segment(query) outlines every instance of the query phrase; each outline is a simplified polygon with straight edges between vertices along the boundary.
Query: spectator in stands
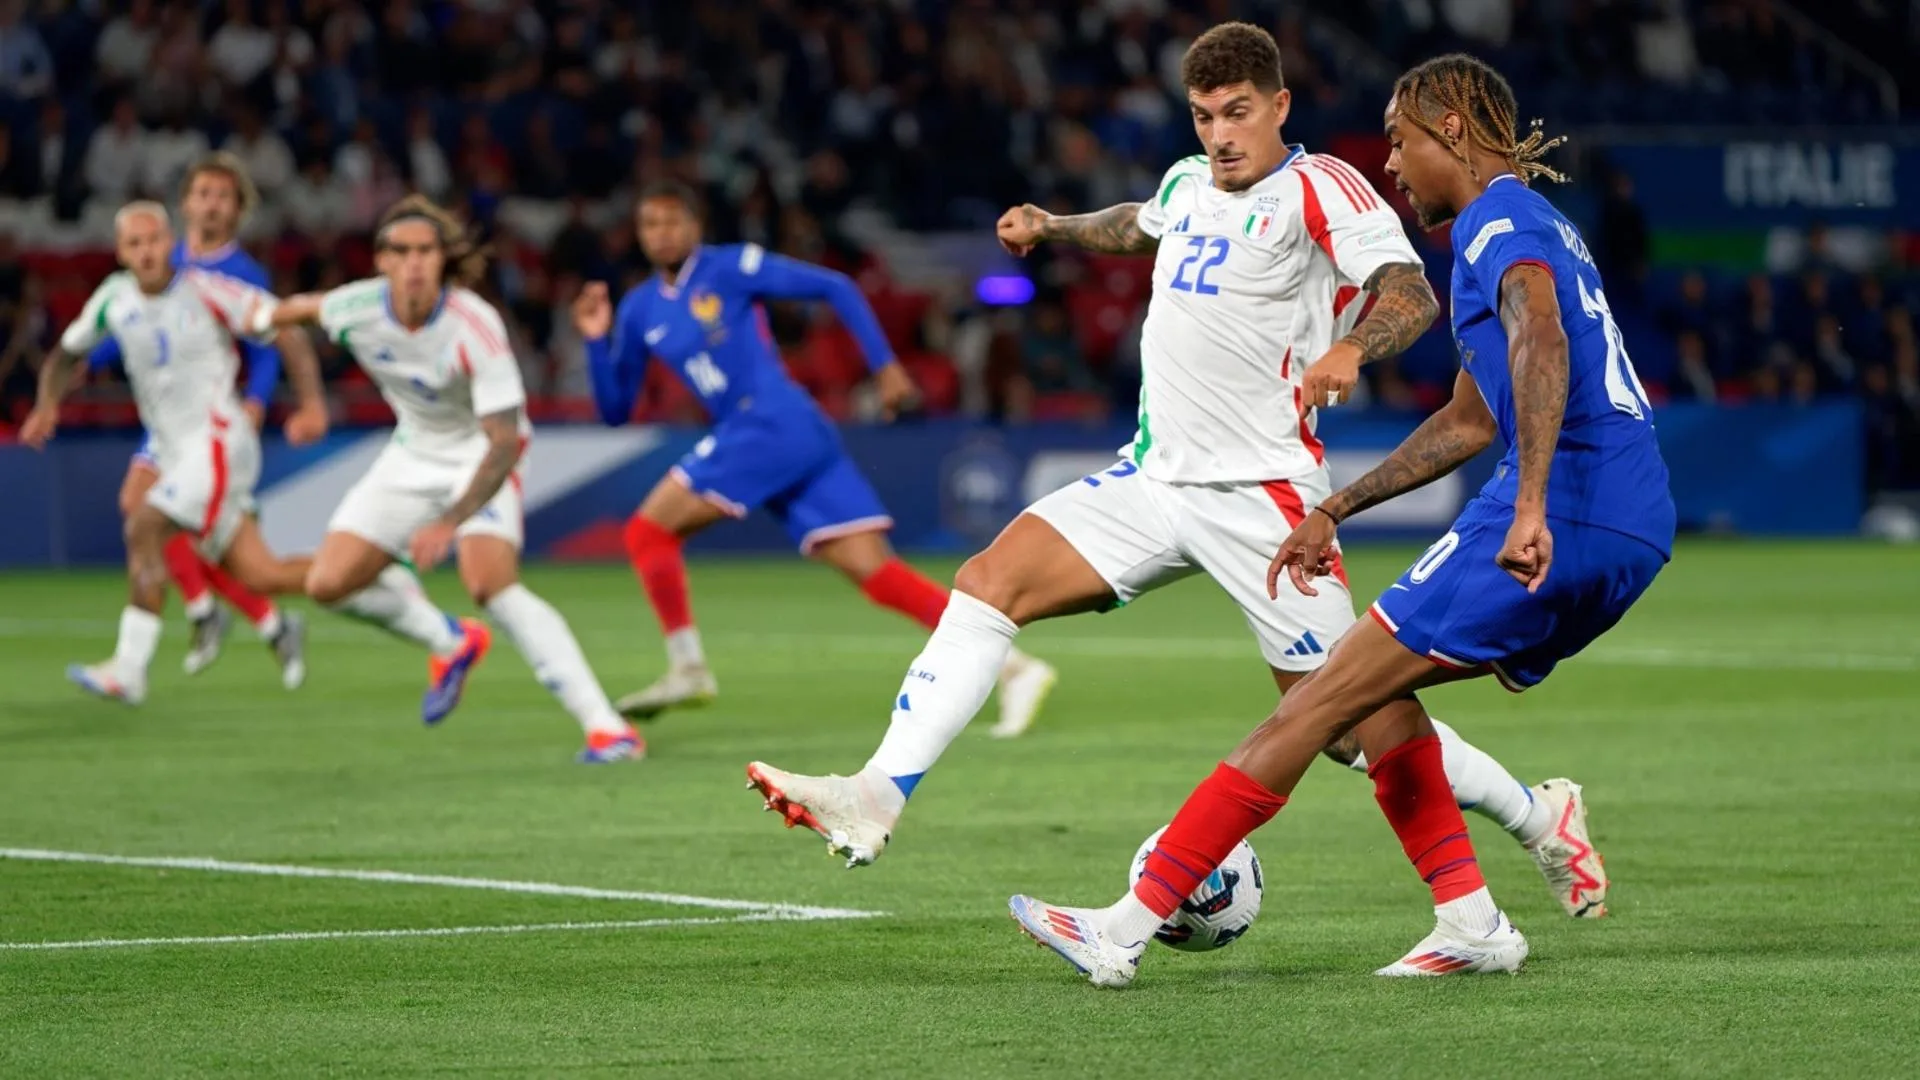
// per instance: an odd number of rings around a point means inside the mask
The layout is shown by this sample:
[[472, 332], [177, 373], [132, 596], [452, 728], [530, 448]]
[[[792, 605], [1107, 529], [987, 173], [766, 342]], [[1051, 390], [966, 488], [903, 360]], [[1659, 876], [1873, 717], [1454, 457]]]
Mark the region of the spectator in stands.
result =
[[229, 91], [245, 91], [273, 65], [277, 51], [274, 34], [254, 20], [252, 0], [228, 0], [223, 21], [207, 43], [206, 58], [209, 68], [224, 84]]
[[1635, 200], [1633, 179], [1624, 171], [1612, 171], [1607, 179], [1607, 193], [1599, 212], [1598, 245], [1595, 253], [1601, 273], [1609, 285], [1631, 295], [1636, 295], [1647, 273], [1651, 251], [1651, 232], [1644, 212]]
[[447, 157], [434, 135], [432, 114], [425, 106], [416, 105], [408, 111], [406, 140], [407, 145], [408, 177], [414, 188], [437, 202], [444, 203], [453, 185], [453, 178]]
[[308, 160], [299, 175], [287, 187], [282, 206], [285, 224], [301, 235], [314, 240], [336, 236], [352, 213], [352, 202], [347, 184], [338, 177], [325, 157], [316, 156]]
[[148, 71], [159, 39], [158, 25], [152, 0], [132, 0], [125, 11], [108, 22], [98, 38], [94, 54], [100, 88], [120, 90], [130, 87]]
[[234, 154], [242, 161], [263, 199], [277, 205], [284, 188], [294, 178], [294, 162], [291, 150], [277, 132], [265, 126], [258, 107], [244, 102], [234, 110], [234, 129], [221, 148]]
[[1051, 296], [1037, 301], [1027, 313], [1026, 327], [1020, 338], [1021, 371], [1008, 382], [1007, 395], [1009, 419], [1023, 420], [1051, 412], [1049, 406], [1064, 402], [1069, 415], [1088, 419], [1104, 415], [1106, 404], [1098, 399], [1099, 385], [1091, 374], [1060, 299]]
[[0, 94], [20, 103], [35, 103], [53, 87], [55, 71], [53, 59], [37, 27], [22, 18], [22, 0], [0, 0]]
[[109, 204], [123, 203], [131, 197], [147, 172], [147, 164], [150, 153], [150, 136], [140, 123], [134, 103], [130, 98], [122, 98], [113, 103], [110, 123], [95, 130], [87, 150], [83, 172], [86, 185], [95, 197]]
[[176, 195], [189, 168], [210, 151], [206, 132], [198, 127], [189, 125], [187, 116], [183, 110], [170, 113], [159, 129], [149, 134], [140, 185], [141, 190], [147, 197], [170, 202]]

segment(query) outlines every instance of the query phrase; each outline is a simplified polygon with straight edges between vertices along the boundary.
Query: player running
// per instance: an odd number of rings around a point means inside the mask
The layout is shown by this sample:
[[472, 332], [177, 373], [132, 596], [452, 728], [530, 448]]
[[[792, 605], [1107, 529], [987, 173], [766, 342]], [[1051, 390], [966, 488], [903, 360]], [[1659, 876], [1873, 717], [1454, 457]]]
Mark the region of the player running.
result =
[[[238, 339], [254, 312], [274, 304], [272, 295], [235, 279], [195, 267], [176, 268], [172, 258], [175, 240], [164, 205], [139, 201], [123, 207], [115, 217], [116, 251], [123, 270], [110, 275], [95, 291], [42, 366], [37, 401], [22, 430], [22, 442], [40, 449], [57, 429], [59, 404], [88, 355], [110, 338], [115, 342], [148, 437], [155, 477], [125, 523], [131, 591], [112, 660], [68, 668], [68, 677], [94, 694], [137, 705], [146, 698], [148, 669], [160, 636], [168, 546], [176, 537], [191, 535], [199, 556], [228, 570], [252, 591], [275, 595], [301, 592], [307, 560], [277, 558], [268, 550], [252, 517], [252, 493], [260, 471], [260, 448], [254, 424], [235, 396]], [[297, 335], [280, 336], [300, 405], [285, 425], [287, 438], [297, 444], [320, 438], [328, 424], [312, 347]]]
[[[878, 857], [914, 787], [982, 702], [984, 678], [1020, 627], [1038, 619], [1112, 607], [1193, 573], [1206, 572], [1237, 601], [1282, 693], [1320, 666], [1355, 615], [1336, 553], [1332, 579], [1315, 595], [1270, 596], [1263, 583], [1271, 553], [1331, 490], [1313, 407], [1341, 401], [1358, 380], [1358, 365], [1401, 352], [1429, 326], [1438, 307], [1396, 213], [1344, 162], [1285, 145], [1280, 132], [1290, 104], [1272, 37], [1247, 24], [1229, 22], [1197, 38], [1182, 63], [1197, 133], [1208, 150], [1169, 169], [1153, 200], [1074, 217], [1053, 217], [1029, 205], [1008, 212], [999, 225], [1002, 241], [1018, 255], [1042, 240], [1066, 240], [1102, 252], [1159, 252], [1142, 344], [1144, 379], [1137, 437], [1117, 465], [1042, 498], [959, 573], [953, 604], [903, 684], [886, 737], [864, 770], [852, 778], [798, 776], [754, 762], [747, 775], [788, 820], [815, 828], [853, 865]], [[1603, 873], [1589, 846], [1558, 837], [1556, 820], [1584, 838], [1584, 811], [1575, 785], [1557, 779], [1529, 790], [1486, 753], [1442, 728], [1455, 797], [1499, 823], [1525, 846], [1570, 914], [1598, 914], [1568, 902], [1576, 877]], [[1329, 750], [1338, 760], [1366, 768], [1356, 746], [1342, 743]]]
[[[669, 669], [657, 682], [617, 703], [621, 713], [643, 720], [671, 708], [709, 703], [718, 691], [692, 618], [682, 547], [684, 540], [723, 519], [764, 507], [782, 521], [802, 553], [838, 569], [872, 601], [933, 628], [948, 605], [948, 592], [898, 559], [886, 539], [893, 520], [847, 455], [831, 422], [787, 374], [770, 340], [759, 305], [765, 300], [826, 300], [860, 344], [889, 414], [910, 403], [916, 392], [855, 285], [841, 274], [764, 251], [759, 245], [703, 246], [697, 197], [684, 186], [663, 181], [645, 189], [637, 206], [639, 242], [658, 274], [622, 297], [616, 316], [604, 285], [590, 283], [574, 306], [574, 322], [586, 340], [599, 414], [609, 426], [627, 422], [643, 380], [649, 353], [659, 356], [708, 409], [714, 429], [655, 486], [625, 527], [625, 546], [663, 629]], [[1056, 679], [1054, 668], [1017, 651], [1002, 649], [987, 683], [999, 678], [1001, 717], [993, 733], [1011, 737], [1027, 730]]]
[[1452, 398], [1376, 469], [1334, 494], [1281, 544], [1267, 576], [1270, 593], [1322, 594], [1336, 557], [1335, 529], [1341, 519], [1447, 474], [1500, 436], [1507, 450], [1494, 476], [1454, 523], [1344, 637], [1323, 668], [1282, 703], [1187, 800], [1150, 855], [1141, 882], [1108, 909], [1059, 908], [1019, 895], [1010, 904], [1023, 929], [1103, 987], [1129, 984], [1152, 932], [1243, 837], [1276, 815], [1320, 749], [1352, 730], [1373, 762], [1376, 798], [1434, 898], [1438, 928], [1380, 975], [1411, 976], [1518, 970], [1528, 945], [1491, 898], [1447, 783], [1440, 744], [1413, 694], [1424, 687], [1491, 674], [1510, 690], [1526, 690], [1615, 624], [1671, 556], [1676, 516], [1647, 401], [1611, 316], [1598, 272], [1577, 229], [1526, 182], [1533, 177], [1562, 178], [1538, 159], [1560, 140], [1516, 136], [1517, 105], [1507, 82], [1483, 61], [1456, 53], [1428, 61], [1400, 77], [1385, 116], [1390, 171], [1428, 229], [1453, 220], [1453, 330], [1463, 366]]
[[[215, 591], [247, 617], [281, 665], [283, 686], [294, 690], [304, 679], [304, 622], [297, 613], [283, 613], [271, 599], [254, 592], [197, 553], [190, 536], [182, 531], [165, 549], [168, 572], [180, 590], [193, 633], [183, 666], [189, 676], [203, 671], [219, 657], [231, 617], [212, 598]], [[192, 165], [184, 181], [180, 208], [185, 232], [171, 255], [174, 267], [206, 269], [263, 289], [271, 288], [265, 270], [239, 246], [236, 237], [240, 225], [258, 203], [258, 195], [242, 162], [231, 153], [215, 152]], [[242, 408], [256, 431], [262, 426], [278, 382], [281, 357], [272, 345], [239, 338], [236, 342], [244, 356], [247, 379]], [[119, 497], [123, 519], [133, 517], [160, 474], [149, 437], [131, 460]], [[89, 368], [98, 369], [121, 363], [122, 356], [117, 339], [110, 337], [88, 357]]]
[[539, 680], [577, 720], [587, 736], [579, 761], [597, 763], [642, 757], [645, 744], [610, 705], [563, 615], [519, 582], [519, 555], [524, 536], [520, 470], [530, 433], [520, 372], [499, 313], [468, 288], [484, 275], [485, 258], [457, 219], [424, 197], [411, 196], [387, 210], [376, 227], [378, 277], [284, 300], [269, 316], [276, 327], [317, 321], [329, 338], [348, 351], [378, 386], [399, 421], [387, 448], [336, 509], [307, 579], [307, 595], [375, 623], [430, 650], [430, 686], [422, 705], [422, 720], [435, 725], [457, 706], [468, 675], [490, 649], [490, 631], [480, 620], [455, 620], [432, 605], [397, 560], [408, 559], [424, 573], [455, 552], [462, 582], [475, 602], [513, 639]]

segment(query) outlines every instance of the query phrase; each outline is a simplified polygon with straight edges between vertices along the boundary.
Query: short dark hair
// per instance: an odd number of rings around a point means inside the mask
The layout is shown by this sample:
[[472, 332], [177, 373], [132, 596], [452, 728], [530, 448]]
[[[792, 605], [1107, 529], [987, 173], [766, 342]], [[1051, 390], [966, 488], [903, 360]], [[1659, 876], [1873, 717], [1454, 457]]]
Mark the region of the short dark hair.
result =
[[1540, 160], [1546, 153], [1566, 140], [1562, 137], [1546, 138], [1540, 119], [1533, 120], [1526, 138], [1517, 138], [1517, 101], [1509, 82], [1487, 62], [1465, 53], [1452, 53], [1430, 59], [1405, 72], [1395, 83], [1394, 98], [1400, 113], [1450, 149], [1463, 162], [1467, 160], [1466, 152], [1439, 132], [1439, 121], [1447, 111], [1461, 115], [1469, 139], [1481, 148], [1509, 162], [1522, 182], [1538, 177], [1564, 183], [1566, 177]]
[[635, 205], [635, 209], [646, 202], [659, 199], [678, 201], [696, 220], [703, 217], [702, 201], [698, 192], [691, 186], [679, 180], [667, 178], [650, 181], [642, 187]]
[[1187, 89], [1207, 92], [1246, 81], [1263, 93], [1275, 93], [1284, 87], [1279, 49], [1272, 35], [1264, 29], [1245, 22], [1228, 22], [1212, 27], [1193, 41], [1182, 59], [1182, 82]]

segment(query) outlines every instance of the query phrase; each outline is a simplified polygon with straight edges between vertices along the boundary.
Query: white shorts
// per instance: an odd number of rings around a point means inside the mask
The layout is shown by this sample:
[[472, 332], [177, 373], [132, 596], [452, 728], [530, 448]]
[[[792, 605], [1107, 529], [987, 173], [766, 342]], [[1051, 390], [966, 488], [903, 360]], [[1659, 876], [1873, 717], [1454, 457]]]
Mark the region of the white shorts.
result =
[[196, 538], [201, 555], [215, 563], [221, 561], [244, 522], [255, 511], [254, 492], [260, 477], [261, 447], [251, 424], [217, 417], [202, 434], [183, 439], [157, 462], [159, 478], [149, 490], [145, 501]]
[[[402, 445], [390, 443], [375, 461], [369, 472], [347, 492], [328, 523], [327, 531], [358, 535], [398, 558], [406, 559], [411, 534], [446, 511], [466, 490], [478, 463], [455, 464], [422, 457]], [[504, 539], [519, 550], [524, 540], [523, 502], [520, 475], [517, 469], [492, 500], [457, 528], [456, 537], [487, 536]]]
[[1277, 599], [1267, 596], [1266, 575], [1272, 558], [1306, 511], [1330, 494], [1330, 478], [1324, 468], [1308, 477], [1257, 484], [1170, 484], [1150, 478], [1125, 460], [1114, 468], [1076, 481], [1040, 499], [1026, 511], [1051, 524], [1106, 581], [1121, 603], [1194, 573], [1207, 573], [1239, 604], [1269, 666], [1285, 671], [1317, 670], [1332, 645], [1356, 619], [1343, 570], [1317, 581], [1318, 596], [1304, 596], [1283, 578]]

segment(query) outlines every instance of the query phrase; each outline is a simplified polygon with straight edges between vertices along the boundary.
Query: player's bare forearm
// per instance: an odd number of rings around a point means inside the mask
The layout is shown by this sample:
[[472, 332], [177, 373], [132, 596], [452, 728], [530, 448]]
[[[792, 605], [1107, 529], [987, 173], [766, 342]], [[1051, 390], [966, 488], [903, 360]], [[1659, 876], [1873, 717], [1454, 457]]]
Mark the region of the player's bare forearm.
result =
[[1025, 212], [1037, 218], [1027, 223], [1041, 238], [1051, 241], [1065, 241], [1094, 252], [1112, 254], [1142, 254], [1154, 251], [1158, 243], [1157, 239], [1145, 233], [1137, 223], [1141, 203], [1124, 203], [1088, 214], [1043, 216], [1040, 212], [1029, 207]]
[[64, 348], [57, 346], [45, 356], [38, 377], [36, 408], [51, 408], [62, 400], [70, 388], [74, 375], [84, 363], [84, 357], [67, 352]]
[[522, 408], [515, 407], [480, 417], [480, 425], [488, 440], [487, 452], [464, 493], [441, 517], [447, 524], [460, 524], [476, 513], [495, 497], [510, 477], [523, 452], [519, 430]]
[[1509, 341], [1509, 362], [1515, 409], [1515, 440], [1519, 468], [1517, 505], [1544, 511], [1548, 476], [1562, 426], [1569, 379], [1568, 346], [1551, 275], [1537, 264], [1521, 263], [1507, 270], [1501, 281], [1501, 320]]
[[1423, 486], [1453, 471], [1485, 449], [1497, 435], [1497, 425], [1465, 371], [1458, 374], [1453, 399], [1423, 422], [1383, 463], [1327, 498], [1320, 506], [1338, 521], [1366, 509]]
[[311, 341], [305, 332], [287, 327], [277, 335], [275, 343], [280, 352], [284, 371], [299, 404], [305, 406], [323, 403], [322, 379], [318, 360]]
[[1359, 349], [1363, 362], [1371, 362], [1401, 353], [1413, 344], [1428, 328], [1438, 314], [1439, 305], [1421, 265], [1409, 263], [1396, 263], [1381, 267], [1370, 276], [1364, 287], [1375, 299], [1372, 310], [1341, 340]]
[[285, 298], [274, 307], [271, 318], [271, 327], [282, 329], [296, 327], [318, 321], [324, 297], [322, 293], [304, 293]]

